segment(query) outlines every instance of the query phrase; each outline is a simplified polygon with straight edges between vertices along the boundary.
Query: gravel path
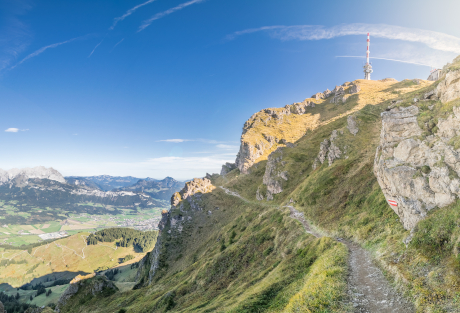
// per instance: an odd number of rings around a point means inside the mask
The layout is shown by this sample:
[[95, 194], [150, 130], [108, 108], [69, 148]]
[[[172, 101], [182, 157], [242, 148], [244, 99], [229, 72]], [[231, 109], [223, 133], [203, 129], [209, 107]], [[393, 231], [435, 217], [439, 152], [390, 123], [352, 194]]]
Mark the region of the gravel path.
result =
[[[355, 312], [360, 313], [388, 313], [392, 312], [407, 313], [415, 312], [413, 305], [402, 297], [399, 293], [395, 291], [386, 279], [380, 269], [373, 264], [371, 257], [368, 252], [354, 243], [340, 239], [336, 239], [348, 247], [350, 253], [349, 260], [348, 292], [349, 300], [352, 304]], [[301, 222], [307, 232], [317, 237], [321, 237], [321, 235], [312, 231], [310, 224], [305, 219], [303, 213], [299, 212], [292, 206], [286, 206], [290, 209], [291, 217]]]
[[[372, 259], [368, 252], [354, 243], [338, 238], [337, 240], [345, 244], [348, 248], [350, 253], [349, 260], [348, 293], [350, 301], [356, 313], [410, 313], [415, 312], [414, 306], [400, 295], [389, 283], [379, 268], [373, 264]], [[309, 223], [304, 219], [304, 214], [298, 211], [292, 206], [284, 206], [290, 209], [290, 216], [300, 222], [307, 232], [318, 238], [323, 236], [313, 231]], [[249, 201], [242, 197], [237, 193], [220, 186], [227, 194], [235, 196], [245, 201]]]
[[230, 191], [230, 190], [225, 188], [222, 186], [219, 187], [227, 193], [227, 194], [238, 197], [239, 198], [246, 202], [250, 202], [249, 201], [241, 196], [236, 192]]
[[398, 312], [404, 313], [415, 312], [413, 305], [406, 300], [397, 292], [396, 292], [388, 282], [379, 268], [374, 265], [368, 252], [354, 243], [342, 241], [348, 248], [350, 252], [349, 263], [350, 272], [348, 279], [348, 293], [356, 312], [381, 312], [383, 313]]

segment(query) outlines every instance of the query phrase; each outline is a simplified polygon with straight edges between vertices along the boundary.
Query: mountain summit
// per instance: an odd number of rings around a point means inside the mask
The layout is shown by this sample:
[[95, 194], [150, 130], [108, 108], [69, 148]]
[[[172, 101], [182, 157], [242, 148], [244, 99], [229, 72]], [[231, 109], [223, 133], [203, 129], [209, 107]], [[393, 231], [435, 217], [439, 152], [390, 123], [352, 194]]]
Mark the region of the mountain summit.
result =
[[22, 184], [27, 183], [28, 179], [34, 179], [32, 178], [43, 179], [47, 179], [55, 181], [62, 183], [66, 182], [64, 177], [56, 170], [52, 168], [47, 168], [42, 166], [38, 166], [33, 168], [27, 168], [19, 169], [15, 168], [7, 171], [0, 169], [0, 184], [9, 183]]

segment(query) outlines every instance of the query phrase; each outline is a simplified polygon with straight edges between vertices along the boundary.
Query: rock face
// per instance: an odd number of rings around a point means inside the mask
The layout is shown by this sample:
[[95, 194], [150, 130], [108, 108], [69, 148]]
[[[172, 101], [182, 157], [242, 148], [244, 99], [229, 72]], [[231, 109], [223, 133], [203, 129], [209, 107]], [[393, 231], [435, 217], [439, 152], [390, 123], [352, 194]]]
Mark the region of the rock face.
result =
[[419, 221], [426, 217], [427, 212], [436, 207], [441, 207], [451, 204], [460, 194], [460, 151], [454, 149], [449, 143], [454, 138], [460, 135], [460, 108], [454, 108], [454, 112], [446, 119], [438, 119], [438, 131], [433, 135], [423, 138], [422, 131], [417, 122], [418, 108], [414, 105], [404, 108], [398, 107], [382, 113], [382, 127], [379, 146], [376, 153], [374, 164], [374, 172], [386, 199], [396, 201], [396, 205], [392, 206], [393, 210], [397, 213], [406, 229], [413, 229]]
[[[253, 115], [245, 124], [242, 132], [240, 149], [236, 158], [235, 164], [243, 174], [247, 174], [250, 167], [261, 158], [266, 156], [284, 141], [296, 141], [305, 134], [308, 129], [315, 126], [319, 116], [306, 115], [307, 109], [315, 106], [314, 102], [308, 99], [303, 102], [288, 105], [283, 108], [273, 109], [265, 109]], [[290, 129], [289, 131], [280, 132], [279, 129], [281, 124], [289, 125]], [[292, 119], [292, 115], [305, 116], [305, 118]]]
[[[361, 91], [361, 87], [359, 84], [355, 83], [345, 83], [341, 86], [336, 86], [332, 92], [330, 93], [334, 95], [334, 97], [329, 101], [332, 103], [338, 104], [346, 102], [348, 97], [353, 94], [359, 93]], [[345, 88], [343, 87], [347, 87], [347, 89]]]
[[158, 226], [160, 234], [153, 250], [149, 253], [141, 260], [137, 274], [136, 279], [140, 285], [150, 285], [159, 267], [163, 243], [163, 237], [165, 231], [168, 236], [176, 237], [181, 234], [185, 224], [193, 221], [193, 211], [202, 211], [201, 199], [203, 194], [211, 192], [216, 188], [208, 178], [196, 178], [191, 181], [187, 182], [184, 187], [180, 192], [176, 192], [171, 198], [171, 207], [170, 211], [163, 210], [162, 214], [162, 218]]
[[[334, 130], [331, 135], [330, 139], [326, 139], [320, 143], [320, 150], [316, 159], [313, 165], [313, 169], [316, 169], [319, 163], [323, 164], [327, 158], [329, 166], [331, 166], [335, 160], [341, 158], [342, 152], [338, 146], [336, 140], [339, 134], [338, 130]], [[342, 133], [343, 135], [343, 130]]]
[[337, 104], [342, 100], [344, 95], [345, 95], [345, 90], [343, 86], [336, 86], [331, 93], [335, 95], [334, 96], [331, 100], [330, 102], [332, 103], [336, 103]]
[[70, 299], [81, 290], [81, 294], [85, 296], [91, 294], [93, 297], [99, 294], [103, 291], [107, 289], [112, 289], [115, 293], [118, 289], [113, 282], [109, 281], [105, 276], [97, 276], [93, 278], [86, 280], [81, 280], [76, 283], [68, 285], [69, 286], [60, 297], [56, 304], [55, 312], [60, 312]]
[[443, 104], [444, 103], [451, 101], [460, 97], [460, 70], [452, 71], [447, 73], [445, 77], [438, 85], [436, 89], [436, 94]]
[[185, 200], [190, 197], [198, 193], [206, 193], [210, 192], [216, 188], [217, 187], [213, 186], [210, 180], [206, 178], [196, 178], [186, 183], [184, 188], [179, 192], [174, 194], [172, 198], [176, 198], [179, 194], [179, 196], [181, 200]]
[[238, 168], [237, 167], [235, 163], [231, 163], [227, 162], [226, 164], [222, 165], [222, 169], [220, 174], [221, 176], [225, 176], [226, 174], [234, 169]]
[[[267, 188], [266, 196], [267, 200], [273, 200], [273, 194], [277, 194], [283, 192], [282, 185], [283, 181], [288, 181], [288, 172], [283, 169], [286, 163], [285, 161], [282, 161], [283, 157], [283, 153], [284, 147], [279, 147], [268, 156], [268, 160], [263, 178], [263, 184], [265, 184]], [[263, 196], [258, 188], [256, 196], [257, 199], [262, 200]]]
[[313, 108], [321, 104], [332, 103], [340, 104], [346, 102], [349, 96], [361, 92], [361, 85], [357, 82], [347, 82], [340, 86], [336, 86], [331, 92], [328, 88], [323, 92], [316, 93], [302, 102], [297, 102], [282, 108], [273, 108], [261, 110], [252, 116], [245, 124], [242, 132], [240, 149], [236, 159], [235, 164], [239, 169], [242, 174], [247, 174], [251, 166], [255, 163], [266, 158], [272, 152], [284, 141], [295, 142], [303, 136], [310, 129], [316, 128], [319, 124], [320, 114], [313, 114]]
[[354, 115], [349, 115], [347, 118], [347, 127], [351, 134], [353, 134], [355, 137], [358, 132], [359, 131], [356, 119]]
[[440, 69], [438, 69], [434, 71], [429, 75], [430, 76], [426, 79], [429, 81], [436, 81], [440, 79], [442, 75], [442, 70]]
[[[155, 274], [158, 269], [159, 265], [160, 256], [163, 245], [162, 241], [161, 236], [158, 236], [154, 249], [150, 252], [139, 262], [139, 266], [136, 275], [136, 281], [143, 285], [150, 285]], [[158, 226], [161, 233], [165, 226], [169, 218], [169, 211], [162, 211], [162, 218]], [[144, 277], [144, 281], [140, 280]]]
[[6, 313], [6, 311], [5, 311], [3, 303], [0, 301], [0, 313]]
[[2, 184], [9, 183], [23, 186], [27, 185], [27, 181], [30, 179], [47, 179], [57, 181], [61, 183], [65, 183], [66, 182], [63, 176], [56, 170], [52, 168], [46, 168], [42, 166], [37, 166], [39, 167], [18, 169], [16, 168], [7, 171], [0, 169], [0, 185]]

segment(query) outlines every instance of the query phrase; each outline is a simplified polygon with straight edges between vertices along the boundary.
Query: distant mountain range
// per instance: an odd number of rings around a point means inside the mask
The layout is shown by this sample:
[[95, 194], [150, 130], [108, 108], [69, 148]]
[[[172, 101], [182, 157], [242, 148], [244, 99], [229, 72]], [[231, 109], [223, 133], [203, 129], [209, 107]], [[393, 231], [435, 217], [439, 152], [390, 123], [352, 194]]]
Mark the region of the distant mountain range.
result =
[[75, 184], [90, 186], [100, 189], [104, 191], [109, 191], [116, 188], [120, 188], [130, 186], [136, 184], [142, 178], [138, 178], [130, 176], [122, 177], [118, 176], [101, 175], [97, 176], [81, 176], [83, 177], [73, 176], [65, 177], [68, 183]]
[[35, 168], [15, 169], [7, 171], [0, 169], [0, 214], [3, 218], [2, 223], [25, 224], [41, 222], [58, 219], [66, 212], [100, 214], [117, 214], [119, 208], [135, 209], [142, 208], [164, 207], [173, 193], [180, 190], [185, 184], [168, 177], [163, 180], [148, 179], [141, 179], [133, 177], [114, 177], [105, 175], [89, 177], [63, 177], [57, 170], [40, 166]]
[[185, 183], [176, 180], [171, 177], [167, 177], [162, 180], [157, 180], [149, 178], [140, 180], [134, 185], [116, 189], [113, 191], [126, 191], [141, 192], [146, 194], [156, 199], [166, 200], [170, 200], [171, 196], [176, 192], [180, 191], [185, 185]]

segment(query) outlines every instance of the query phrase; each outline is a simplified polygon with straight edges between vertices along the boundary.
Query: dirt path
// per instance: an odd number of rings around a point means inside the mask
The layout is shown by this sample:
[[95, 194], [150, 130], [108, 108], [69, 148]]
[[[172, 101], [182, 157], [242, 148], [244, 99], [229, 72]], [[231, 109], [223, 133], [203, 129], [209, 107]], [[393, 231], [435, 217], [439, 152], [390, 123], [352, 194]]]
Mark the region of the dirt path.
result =
[[[349, 260], [348, 292], [349, 300], [353, 307], [355, 313], [410, 313], [415, 312], [413, 305], [402, 297], [389, 283], [379, 268], [373, 264], [372, 259], [368, 252], [354, 243], [338, 238], [337, 240], [345, 244], [348, 248], [350, 253]], [[304, 217], [304, 214], [298, 211], [292, 206], [284, 206], [290, 209], [290, 217], [299, 221], [307, 232], [318, 238], [323, 236], [313, 231], [311, 226]], [[238, 197], [244, 201], [249, 202], [248, 200], [242, 197], [237, 193], [220, 186], [227, 194]]]
[[[397, 292], [392, 287], [386, 279], [381, 271], [377, 266], [373, 264], [371, 257], [368, 252], [360, 247], [356, 244], [345, 240], [337, 239], [348, 247], [350, 253], [349, 260], [348, 292], [349, 300], [354, 308], [354, 312], [361, 313], [372, 313], [376, 312], [383, 313], [389, 313], [393, 312], [404, 313], [408, 313], [415, 312], [413, 305], [406, 300]], [[312, 231], [310, 224], [305, 219], [303, 213], [299, 212], [292, 206], [285, 206], [290, 209], [291, 217], [297, 219], [304, 227], [307, 232], [317, 237], [321, 237], [321, 235]]]
[[302, 213], [298, 211], [292, 206], [284, 206], [290, 209], [290, 214], [291, 218], [293, 218], [299, 221], [303, 226], [307, 233], [309, 233], [318, 238], [323, 236], [313, 231], [312, 230], [310, 225], [305, 219], [303, 213]]
[[250, 202], [249, 201], [241, 196], [237, 193], [229, 190], [230, 189], [227, 189], [222, 186], [219, 187], [227, 193], [227, 194], [238, 197], [239, 198], [246, 202]]
[[398, 312], [404, 313], [415, 312], [413, 305], [406, 300], [397, 292], [390, 285], [378, 267], [374, 265], [368, 252], [354, 243], [342, 241], [350, 250], [349, 265], [350, 271], [348, 279], [348, 293], [356, 312], [381, 312], [383, 313]]

